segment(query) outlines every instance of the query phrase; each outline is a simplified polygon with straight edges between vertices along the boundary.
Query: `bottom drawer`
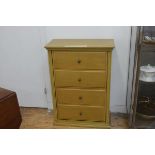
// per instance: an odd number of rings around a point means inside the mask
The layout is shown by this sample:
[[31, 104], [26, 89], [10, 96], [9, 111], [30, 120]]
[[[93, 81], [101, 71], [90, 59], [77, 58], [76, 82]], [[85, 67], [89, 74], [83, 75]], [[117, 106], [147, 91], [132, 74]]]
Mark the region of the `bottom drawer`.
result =
[[81, 120], [85, 121], [83, 120], [92, 121], [105, 121], [105, 111], [104, 107], [90, 106], [81, 106], [75, 105], [77, 106], [63, 105], [59, 104], [57, 108], [58, 118], [58, 119], [75, 120]]

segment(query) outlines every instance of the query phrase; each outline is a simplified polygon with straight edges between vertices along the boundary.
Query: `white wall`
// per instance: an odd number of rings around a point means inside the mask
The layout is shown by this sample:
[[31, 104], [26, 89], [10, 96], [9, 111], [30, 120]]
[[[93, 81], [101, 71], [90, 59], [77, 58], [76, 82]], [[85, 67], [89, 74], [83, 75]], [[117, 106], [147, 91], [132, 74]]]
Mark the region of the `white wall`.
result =
[[[51, 102], [49, 78], [47, 58], [47, 51], [46, 53], [43, 45], [52, 39], [57, 38], [113, 38], [115, 41], [115, 49], [113, 50], [112, 63], [112, 68], [111, 91], [111, 111], [116, 112], [126, 112], [125, 108], [126, 98], [127, 82], [129, 51], [130, 31], [130, 27], [88, 27], [90, 26], [82, 27], [75, 27], [77, 26], [70, 27], [66, 27], [31, 27], [23, 29], [24, 28], [14, 27], [13, 29], [17, 33], [12, 32], [12, 28], [10, 26], [9, 30], [4, 31], [2, 27], [0, 27], [0, 41], [5, 42], [1, 46], [1, 42], [0, 45], [0, 58], [2, 54], [2, 58], [0, 60], [0, 66], [6, 64], [7, 61], [7, 73], [5, 70], [5, 76], [0, 76], [0, 85], [2, 85], [13, 89], [14, 87], [18, 91], [20, 98], [21, 103], [28, 104], [27, 102], [31, 102], [31, 97], [35, 96], [37, 102], [39, 100], [39, 96], [35, 93], [36, 89], [41, 95], [42, 84], [46, 86], [48, 90], [47, 98], [47, 102], [49, 106], [51, 106]], [[28, 85], [24, 85], [20, 81], [20, 87], [17, 79], [12, 83], [11, 77], [17, 77], [8, 66], [12, 67], [18, 71], [18, 76], [22, 74], [25, 75], [30, 76], [29, 81], [25, 81], [25, 79], [22, 81], [27, 83], [30, 82]], [[28, 68], [33, 66], [33, 62], [36, 67], [32, 70], [38, 69], [37, 74], [31, 71], [25, 73], [24, 66]], [[7, 41], [15, 40], [13, 41], [13, 45], [15, 41], [15, 46], [11, 45], [11, 53], [8, 49]], [[31, 62], [27, 62], [22, 59], [19, 62], [19, 56], [21, 56], [21, 51], [24, 55], [21, 57], [24, 57], [31, 60]], [[32, 106], [36, 106], [47, 107], [45, 103], [39, 104], [33, 101]], [[25, 47], [26, 47], [30, 54], [33, 51], [39, 59], [35, 59], [35, 55], [31, 55], [24, 54], [26, 52]], [[33, 91], [27, 94], [21, 89], [25, 88], [27, 90], [33, 88]], [[0, 74], [4, 72], [4, 68], [0, 67]], [[36, 85], [38, 80], [40, 81], [40, 86]], [[24, 93], [21, 97], [20, 91]], [[15, 58], [13, 60], [7, 56]], [[35, 86], [33, 86], [32, 82], [35, 82]], [[17, 32], [20, 31], [20, 35], [15, 35], [19, 33]], [[41, 78], [42, 74], [45, 76]], [[29, 101], [26, 100], [30, 97]], [[35, 60], [34, 63], [32, 60]], [[7, 54], [5, 53], [7, 50]], [[36, 79], [36, 81], [33, 80]]]
[[44, 94], [45, 80], [44, 76], [43, 61], [43, 55], [41, 41], [40, 39], [41, 37], [40, 29], [37, 27], [0, 27], [0, 87], [2, 87], [13, 90], [17, 92], [18, 99], [21, 106], [30, 107], [47, 107], [47, 102], [46, 97]]

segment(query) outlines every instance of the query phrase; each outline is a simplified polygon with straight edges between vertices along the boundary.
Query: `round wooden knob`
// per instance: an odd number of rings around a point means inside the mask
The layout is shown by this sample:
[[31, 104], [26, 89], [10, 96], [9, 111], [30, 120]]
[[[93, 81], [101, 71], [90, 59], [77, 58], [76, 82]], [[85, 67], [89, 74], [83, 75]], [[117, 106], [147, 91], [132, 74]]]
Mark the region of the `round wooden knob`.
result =
[[81, 82], [83, 80], [80, 78], [79, 77], [78, 82]]
[[82, 96], [79, 96], [79, 100], [82, 100]]
[[77, 63], [79, 64], [83, 61], [80, 60], [78, 60]]
[[82, 116], [82, 112], [78, 113], [81, 115], [79, 116]]

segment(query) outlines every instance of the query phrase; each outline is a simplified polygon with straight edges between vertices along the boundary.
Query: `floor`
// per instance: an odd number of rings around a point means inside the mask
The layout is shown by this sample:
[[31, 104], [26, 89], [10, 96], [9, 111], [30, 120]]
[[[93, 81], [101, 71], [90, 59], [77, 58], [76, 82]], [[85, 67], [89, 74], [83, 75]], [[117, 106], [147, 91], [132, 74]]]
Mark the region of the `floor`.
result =
[[[22, 119], [23, 119], [22, 123], [20, 128], [23, 129], [51, 129], [72, 128], [76, 128], [74, 127], [67, 127], [57, 126], [53, 126], [53, 116], [52, 112], [48, 112], [47, 109], [39, 108], [21, 108]], [[128, 127], [127, 119], [126, 115], [122, 114], [112, 114], [111, 117], [111, 128], [116, 129], [127, 129]]]

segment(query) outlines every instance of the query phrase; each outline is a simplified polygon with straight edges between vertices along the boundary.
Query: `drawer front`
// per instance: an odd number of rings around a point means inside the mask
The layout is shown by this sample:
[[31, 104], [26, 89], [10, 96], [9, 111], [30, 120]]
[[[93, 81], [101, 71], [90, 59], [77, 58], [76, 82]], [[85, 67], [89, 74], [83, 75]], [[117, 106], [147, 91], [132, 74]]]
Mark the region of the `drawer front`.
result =
[[97, 89], [69, 89], [61, 88], [57, 88], [56, 90], [56, 94], [58, 103], [62, 104], [71, 105], [82, 105], [99, 106], [104, 106], [106, 102], [106, 94], [105, 90], [101, 89], [103, 90]]
[[54, 68], [59, 69], [106, 69], [107, 63], [107, 53], [105, 52], [53, 52], [53, 64]]
[[58, 87], [75, 87], [92, 88], [105, 88], [106, 86], [106, 72], [104, 71], [77, 71], [61, 70], [55, 70], [54, 75], [55, 73], [55, 86]]
[[81, 106], [72, 106], [60, 105], [59, 103], [57, 111], [58, 113], [58, 119], [74, 120], [78, 120], [93, 121], [105, 121], [105, 114], [104, 107], [97, 107]]

